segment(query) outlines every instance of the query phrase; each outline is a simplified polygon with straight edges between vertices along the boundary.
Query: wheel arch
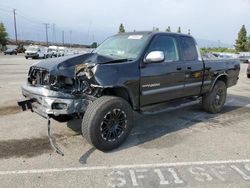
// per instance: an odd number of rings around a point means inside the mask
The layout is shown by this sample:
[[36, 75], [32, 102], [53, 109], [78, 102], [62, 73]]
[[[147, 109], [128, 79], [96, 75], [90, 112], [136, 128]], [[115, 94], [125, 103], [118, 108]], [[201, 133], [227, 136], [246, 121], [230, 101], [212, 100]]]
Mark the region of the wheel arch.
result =
[[120, 87], [107, 87], [102, 90], [102, 94], [101, 95], [103, 96], [108, 95], [120, 97], [127, 101], [131, 106], [133, 108], [135, 107], [134, 102], [131, 95], [130, 94], [127, 88], [119, 86]]
[[223, 81], [226, 85], [227, 88], [228, 86], [228, 74], [224, 73], [220, 73], [222, 74], [217, 75], [213, 82], [211, 87], [210, 88], [210, 92], [212, 90], [217, 81]]

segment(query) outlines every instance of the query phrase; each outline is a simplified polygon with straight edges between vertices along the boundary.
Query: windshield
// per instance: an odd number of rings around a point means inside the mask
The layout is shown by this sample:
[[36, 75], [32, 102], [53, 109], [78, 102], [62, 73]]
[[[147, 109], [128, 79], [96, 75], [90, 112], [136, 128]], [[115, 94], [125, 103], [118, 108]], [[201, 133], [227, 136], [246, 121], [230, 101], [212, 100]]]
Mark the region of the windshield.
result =
[[27, 51], [37, 51], [39, 49], [36, 47], [29, 47], [28, 46]]
[[142, 50], [145, 43], [149, 36], [150, 35], [131, 34], [133, 35], [118, 35], [111, 37], [106, 40], [96, 49], [93, 52], [98, 54], [101, 55], [118, 58], [135, 59], [138, 57]]

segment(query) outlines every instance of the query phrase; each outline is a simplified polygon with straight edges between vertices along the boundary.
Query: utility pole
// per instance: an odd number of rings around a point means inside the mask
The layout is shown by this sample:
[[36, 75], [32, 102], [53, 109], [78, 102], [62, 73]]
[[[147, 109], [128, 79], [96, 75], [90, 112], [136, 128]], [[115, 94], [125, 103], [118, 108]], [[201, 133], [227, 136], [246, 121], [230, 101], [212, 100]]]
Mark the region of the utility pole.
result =
[[71, 49], [72, 41], [72, 30], [68, 31], [70, 32], [70, 47]]
[[16, 22], [16, 9], [13, 9], [14, 19], [14, 25], [15, 35], [16, 45], [18, 45], [17, 37], [17, 33]]
[[52, 30], [53, 42], [56, 43], [56, 39], [55, 30], [55, 24], [53, 22], [52, 26]]
[[48, 47], [48, 29], [49, 23], [42, 23], [45, 25], [46, 33], [46, 44]]
[[64, 47], [64, 29], [62, 32], [62, 43]]

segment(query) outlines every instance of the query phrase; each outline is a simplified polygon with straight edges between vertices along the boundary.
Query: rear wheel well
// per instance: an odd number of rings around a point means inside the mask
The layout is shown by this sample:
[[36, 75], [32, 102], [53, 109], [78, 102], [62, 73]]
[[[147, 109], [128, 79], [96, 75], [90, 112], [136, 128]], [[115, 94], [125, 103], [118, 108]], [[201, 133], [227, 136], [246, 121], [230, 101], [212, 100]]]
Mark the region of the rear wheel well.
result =
[[228, 85], [228, 77], [226, 75], [222, 75], [218, 77], [216, 81], [216, 82], [219, 81], [223, 81], [226, 85], [227, 87]]
[[102, 95], [107, 95], [120, 97], [127, 101], [132, 107], [132, 101], [131, 103], [130, 97], [127, 90], [125, 88], [119, 87], [117, 88], [107, 88], [102, 91]]

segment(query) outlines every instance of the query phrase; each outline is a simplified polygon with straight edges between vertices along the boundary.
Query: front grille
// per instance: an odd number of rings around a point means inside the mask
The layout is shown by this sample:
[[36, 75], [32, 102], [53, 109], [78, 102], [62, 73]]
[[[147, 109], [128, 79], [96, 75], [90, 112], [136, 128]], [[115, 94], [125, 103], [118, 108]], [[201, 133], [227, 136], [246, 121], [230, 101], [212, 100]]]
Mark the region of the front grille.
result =
[[31, 67], [29, 71], [28, 77], [28, 81], [30, 84], [35, 86], [40, 85], [48, 85], [49, 83], [49, 74], [48, 70], [47, 70], [43, 68], [35, 67]]

